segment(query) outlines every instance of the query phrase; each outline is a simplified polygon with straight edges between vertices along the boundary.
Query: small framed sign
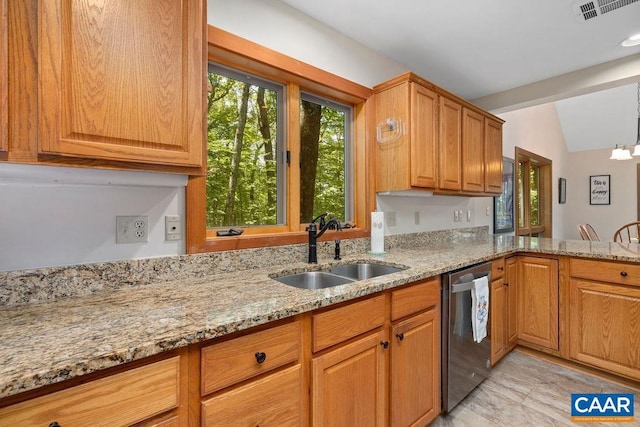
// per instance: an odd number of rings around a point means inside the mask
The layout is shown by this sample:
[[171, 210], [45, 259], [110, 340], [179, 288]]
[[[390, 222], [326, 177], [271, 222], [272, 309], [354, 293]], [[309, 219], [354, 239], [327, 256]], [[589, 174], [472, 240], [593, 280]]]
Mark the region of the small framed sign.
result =
[[597, 175], [593, 176], [590, 176], [590, 205], [610, 205], [610, 175]]
[[566, 179], [564, 178], [559, 178], [559, 204], [565, 204], [566, 202]]

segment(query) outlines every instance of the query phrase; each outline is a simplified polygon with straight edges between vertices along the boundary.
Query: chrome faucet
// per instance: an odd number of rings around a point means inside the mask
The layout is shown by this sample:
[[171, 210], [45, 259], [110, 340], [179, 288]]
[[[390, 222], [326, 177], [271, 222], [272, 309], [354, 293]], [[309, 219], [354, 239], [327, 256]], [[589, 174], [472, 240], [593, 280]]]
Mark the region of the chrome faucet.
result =
[[[317, 239], [321, 237], [328, 229], [335, 227], [339, 232], [343, 229], [338, 219], [332, 218], [325, 222], [325, 218], [328, 213], [324, 213], [313, 219], [307, 228], [309, 238], [308, 247], [308, 263], [317, 263]], [[319, 224], [315, 223], [319, 220]], [[320, 228], [318, 231], [318, 225]]]

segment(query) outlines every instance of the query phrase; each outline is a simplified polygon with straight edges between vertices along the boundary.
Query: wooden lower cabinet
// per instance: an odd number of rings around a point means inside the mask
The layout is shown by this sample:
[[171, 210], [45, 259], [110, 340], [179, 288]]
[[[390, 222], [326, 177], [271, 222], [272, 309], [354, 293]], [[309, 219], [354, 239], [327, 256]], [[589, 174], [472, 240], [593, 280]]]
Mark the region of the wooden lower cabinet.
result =
[[528, 256], [518, 257], [517, 276], [518, 311], [517, 315], [518, 327], [518, 337], [520, 342], [534, 344], [537, 348], [555, 351], [559, 351], [559, 277], [558, 260]]
[[438, 416], [440, 412], [440, 318], [438, 309], [435, 308], [424, 313], [413, 316], [406, 320], [398, 322], [391, 327], [390, 400], [390, 412], [391, 426], [424, 426]]
[[571, 305], [569, 335], [570, 358], [636, 380], [640, 380], [640, 285], [627, 286], [572, 278], [570, 282], [570, 299]]
[[202, 426], [222, 426], [226, 427], [237, 426], [263, 426], [296, 427], [303, 425], [302, 400], [301, 388], [302, 374], [301, 366], [297, 365], [250, 382], [245, 385], [219, 394], [202, 402]]
[[312, 380], [311, 399], [312, 425], [317, 427], [338, 426], [384, 426], [386, 418], [385, 399], [386, 395], [385, 378], [385, 349], [389, 344], [383, 331], [379, 330], [313, 359], [311, 363]]
[[62, 427], [79, 426], [123, 426], [135, 424], [150, 426], [170, 426], [176, 418], [180, 419], [182, 425], [186, 424], [186, 413], [170, 419], [146, 422], [145, 421], [176, 408], [181, 404], [181, 361], [178, 356], [129, 370], [19, 403], [0, 409], [0, 426], [48, 426], [57, 423]]
[[492, 277], [498, 277], [491, 282], [490, 297], [491, 360], [492, 366], [513, 349], [517, 343], [518, 337], [517, 321], [518, 309], [517, 284], [517, 258], [513, 257], [500, 261], [500, 273], [496, 275], [494, 267]]

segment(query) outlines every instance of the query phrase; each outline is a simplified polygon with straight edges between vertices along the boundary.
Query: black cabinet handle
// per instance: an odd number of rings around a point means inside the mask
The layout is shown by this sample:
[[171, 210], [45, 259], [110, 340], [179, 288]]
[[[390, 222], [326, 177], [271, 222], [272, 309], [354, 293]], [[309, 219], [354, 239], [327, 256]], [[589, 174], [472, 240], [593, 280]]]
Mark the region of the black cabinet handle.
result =
[[263, 352], [257, 352], [256, 351], [255, 356], [257, 363], [261, 364], [262, 363], [266, 360], [266, 354]]
[[628, 273], [625, 271], [623, 271], [619, 274], [623, 277], [627, 277]]
[[402, 341], [404, 339], [404, 335], [403, 333], [399, 333], [395, 335], [397, 336], [395, 337], [397, 337], [399, 341]]
[[506, 282], [505, 281], [504, 286], [508, 287], [510, 285]]
[[501, 266], [501, 267], [496, 268], [501, 271], [504, 271], [504, 267]]
[[387, 341], [381, 341], [380, 344], [384, 349], [387, 349], [389, 345], [389, 342]]
[[50, 422], [49, 427], [60, 427], [59, 423], [55, 421], [51, 423]]

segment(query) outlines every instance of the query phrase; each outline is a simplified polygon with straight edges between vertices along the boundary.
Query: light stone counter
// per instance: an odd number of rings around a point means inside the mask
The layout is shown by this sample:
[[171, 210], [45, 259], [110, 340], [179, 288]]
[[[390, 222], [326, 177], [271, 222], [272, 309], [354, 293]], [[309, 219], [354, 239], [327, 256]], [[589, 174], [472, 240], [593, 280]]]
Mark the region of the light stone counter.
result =
[[[379, 256], [366, 255], [367, 241], [343, 245], [348, 248], [342, 261], [332, 261], [327, 243], [319, 253], [319, 263], [316, 267], [303, 262], [306, 250], [304, 246], [257, 251], [240, 251], [245, 258], [244, 270], [235, 265], [239, 259], [229, 260], [227, 255], [198, 255], [50, 269], [0, 273], [0, 395], [4, 397], [123, 363], [220, 336], [261, 324], [434, 276], [469, 265], [519, 251], [640, 262], [637, 245], [623, 245], [605, 242], [564, 241], [545, 239], [516, 239], [512, 237], [459, 233], [453, 237], [423, 238], [419, 235], [387, 236], [387, 254]], [[408, 268], [401, 272], [322, 290], [301, 290], [274, 281], [270, 277], [332, 266], [343, 263], [370, 260]], [[267, 260], [259, 257], [266, 252]]]

